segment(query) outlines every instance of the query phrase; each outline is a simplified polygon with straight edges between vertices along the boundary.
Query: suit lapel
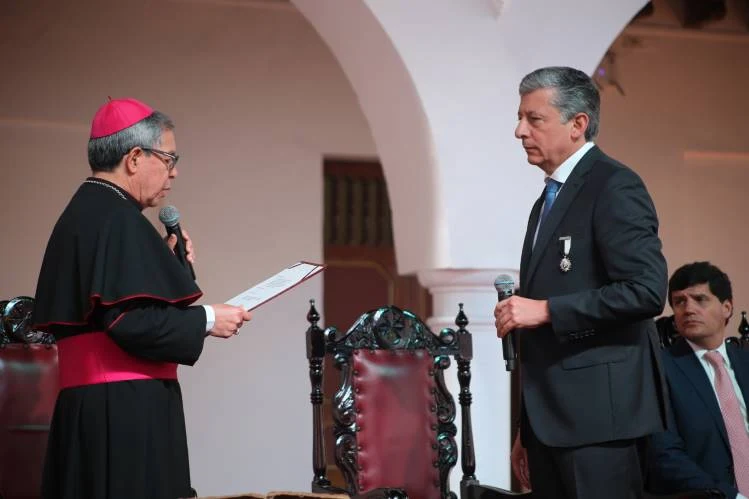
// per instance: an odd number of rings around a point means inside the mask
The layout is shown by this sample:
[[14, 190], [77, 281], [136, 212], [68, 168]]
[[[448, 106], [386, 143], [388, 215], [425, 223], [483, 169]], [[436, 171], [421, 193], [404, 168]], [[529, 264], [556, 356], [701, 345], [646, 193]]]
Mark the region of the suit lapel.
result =
[[703, 401], [708, 410], [708, 414], [713, 418], [726, 445], [730, 447], [723, 417], [716, 396], [705, 371], [688, 343], [682, 339], [672, 347], [671, 351], [676, 364], [692, 385], [698, 395]]
[[533, 207], [530, 214], [521, 256], [520, 275], [520, 287], [523, 294], [528, 282], [527, 275], [528, 266], [530, 262], [533, 246], [533, 241], [541, 210], [544, 196], [542, 191], [542, 195], [538, 198]]
[[[530, 233], [532, 250], [526, 271], [525, 284], [530, 283], [546, 247], [550, 244], [557, 244], [559, 241], [550, 241], [551, 237], [584, 184], [588, 173], [595, 162], [602, 153], [595, 145], [581, 158], [564, 184], [542, 225], [539, 229], [535, 244], [532, 245], [536, 224], [528, 228], [526, 235], [526, 244]], [[541, 203], [538, 203], [540, 212]], [[538, 215], [534, 220], [538, 221]]]
[[726, 349], [732, 368], [738, 384], [746, 402], [749, 403], [749, 352], [742, 350], [741, 347], [733, 347], [727, 344]]

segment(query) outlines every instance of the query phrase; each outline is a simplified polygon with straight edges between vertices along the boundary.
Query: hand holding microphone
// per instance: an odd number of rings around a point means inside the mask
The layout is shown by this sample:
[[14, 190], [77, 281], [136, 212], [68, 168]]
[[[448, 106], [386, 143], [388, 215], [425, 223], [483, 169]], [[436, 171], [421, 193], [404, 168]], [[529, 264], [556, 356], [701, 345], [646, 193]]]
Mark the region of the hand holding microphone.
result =
[[[505, 362], [506, 370], [511, 371], [515, 369], [517, 360], [517, 356], [514, 332], [510, 331], [502, 336], [502, 343], [503, 357]], [[495, 279], [494, 284], [498, 294], [498, 304], [495, 310], [495, 316], [499, 322], [499, 304], [513, 295], [514, 283], [513, 278], [506, 274], [501, 274]], [[498, 326], [498, 335], [501, 329]]]
[[547, 323], [551, 322], [548, 300], [536, 300], [513, 295], [514, 283], [511, 276], [502, 273], [495, 281], [495, 287], [498, 293], [498, 303], [495, 307], [494, 315], [498, 338], [502, 338], [503, 346], [503, 354], [508, 372], [514, 368], [517, 359], [515, 347], [514, 330], [518, 328], [526, 329], [535, 328]]
[[190, 273], [193, 280], [197, 279], [191, 262], [188, 258], [188, 254], [192, 253], [192, 246], [190, 240], [183, 232], [179, 224], [180, 216], [179, 211], [173, 206], [169, 205], [162, 208], [159, 213], [159, 220], [165, 225], [166, 231], [169, 237], [173, 235], [177, 238], [173, 249], [176, 256], [179, 261]]

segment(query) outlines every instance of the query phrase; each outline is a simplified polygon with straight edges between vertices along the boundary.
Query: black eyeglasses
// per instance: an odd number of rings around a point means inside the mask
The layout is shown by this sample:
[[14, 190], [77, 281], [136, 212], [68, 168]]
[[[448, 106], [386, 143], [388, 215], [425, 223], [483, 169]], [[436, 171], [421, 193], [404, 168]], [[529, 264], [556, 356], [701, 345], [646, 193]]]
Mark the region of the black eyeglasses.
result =
[[157, 149], [146, 147], [141, 147], [141, 149], [147, 152], [154, 153], [167, 159], [163, 161], [166, 167], [168, 172], [172, 171], [176, 165], [179, 159], [179, 155], [174, 154], [164, 151]]

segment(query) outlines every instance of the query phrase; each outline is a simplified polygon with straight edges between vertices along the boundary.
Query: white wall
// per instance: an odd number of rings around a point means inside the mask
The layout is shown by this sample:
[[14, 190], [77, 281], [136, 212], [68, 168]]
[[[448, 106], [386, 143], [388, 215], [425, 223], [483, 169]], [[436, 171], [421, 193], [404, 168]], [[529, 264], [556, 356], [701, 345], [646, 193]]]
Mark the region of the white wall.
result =
[[[749, 78], [749, 35], [721, 36], [706, 33], [690, 36], [685, 33], [640, 28], [626, 31], [613, 47], [616, 53], [615, 73], [627, 95], [623, 96], [610, 86], [602, 94], [602, 124], [599, 142], [606, 152], [634, 168], [644, 179], [655, 201], [661, 224], [661, 234], [670, 273], [683, 264], [698, 260], [709, 260], [727, 272], [733, 283], [735, 310], [749, 310], [749, 233], [746, 228], [749, 211], [745, 193], [749, 180], [749, 133], [746, 126], [749, 104], [746, 95], [746, 82]], [[729, 325], [729, 333], [735, 333], [741, 315], [737, 311]], [[640, 42], [633, 48], [631, 36]]]
[[[123, 2], [75, 1], [4, 2], [0, 18], [2, 75], [0, 82], [0, 148], [3, 152], [0, 205], [4, 221], [0, 259], [3, 263], [0, 298], [34, 293], [39, 265], [49, 232], [65, 203], [89, 172], [85, 154], [90, 118], [107, 97], [135, 96], [175, 118], [178, 150], [182, 157], [174, 189], [166, 202], [176, 205], [197, 247], [196, 271], [207, 303], [223, 301], [288, 264], [301, 259], [322, 259], [322, 154], [375, 157], [372, 139], [353, 93], [335, 60], [312, 28], [294, 8], [249, 8], [235, 2], [149, 1]], [[317, 278], [260, 309], [239, 337], [226, 341], [210, 339], [196, 368], [181, 368], [194, 486], [203, 495], [278, 489], [308, 490], [311, 477], [311, 422], [304, 338], [308, 297], [322, 298], [322, 280]]]

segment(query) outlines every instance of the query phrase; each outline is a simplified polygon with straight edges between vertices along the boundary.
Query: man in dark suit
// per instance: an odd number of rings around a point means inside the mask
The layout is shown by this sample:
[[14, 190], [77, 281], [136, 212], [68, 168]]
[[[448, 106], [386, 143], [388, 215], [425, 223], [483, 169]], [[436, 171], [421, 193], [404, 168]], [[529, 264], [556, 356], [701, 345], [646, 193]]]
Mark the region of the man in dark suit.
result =
[[671, 405], [669, 430], [655, 435], [652, 440], [650, 487], [655, 492], [671, 493], [691, 489], [720, 489], [731, 499], [749, 496], [749, 424], [746, 404], [749, 399], [749, 351], [725, 343], [727, 323], [733, 312], [731, 283], [727, 275], [708, 262], [697, 262], [680, 267], [669, 280], [669, 301], [674, 311], [675, 326], [681, 337], [662, 355]]
[[512, 449], [513, 468], [525, 486], [532, 484], [535, 498], [635, 498], [643, 496], [640, 452], [643, 436], [662, 430], [665, 419], [663, 384], [657, 353], [657, 337], [653, 317], [661, 312], [665, 303], [667, 273], [658, 233], [658, 222], [654, 205], [641, 179], [632, 170], [604, 154], [593, 142], [598, 130], [600, 101], [596, 86], [586, 74], [572, 68], [554, 67], [538, 69], [522, 79], [516, 136], [521, 140], [529, 161], [546, 173], [546, 188], [531, 210], [521, 261], [519, 293], [497, 304], [495, 314], [498, 337], [514, 331], [519, 348], [522, 394], [520, 434]]

